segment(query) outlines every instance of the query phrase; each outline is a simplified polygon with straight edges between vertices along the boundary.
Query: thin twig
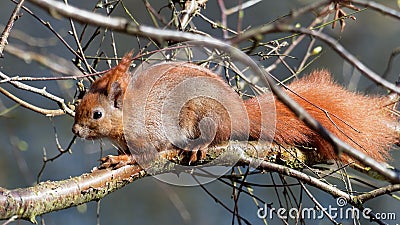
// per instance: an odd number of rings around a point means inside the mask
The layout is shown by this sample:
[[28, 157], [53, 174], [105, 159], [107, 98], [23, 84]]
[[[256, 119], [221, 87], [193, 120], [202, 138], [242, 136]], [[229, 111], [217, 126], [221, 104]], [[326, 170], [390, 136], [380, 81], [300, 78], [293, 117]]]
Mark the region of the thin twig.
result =
[[5, 51], [24, 60], [25, 61], [35, 61], [44, 66], [58, 73], [69, 75], [74, 77], [75, 76], [79, 76], [83, 73], [82, 72], [75, 68], [72, 63], [60, 57], [53, 55], [45, 55], [31, 51], [24, 50], [18, 46], [9, 44], [5, 49]]
[[367, 7], [374, 10], [379, 12], [383, 14], [383, 15], [390, 16], [394, 18], [399, 20], [400, 18], [400, 12], [396, 10], [385, 6], [374, 1], [355, 0], [351, 0], [351, 3], [362, 6]]
[[[50, 93], [46, 91], [46, 88], [39, 89], [25, 84], [18, 81], [9, 81], [10, 84], [19, 89], [25, 90], [34, 93], [38, 94], [56, 102], [59, 106], [62, 111], [72, 116], [75, 114], [73, 110], [68, 107], [65, 103], [63, 99]], [[0, 71], [0, 78], [4, 79], [8, 79], [11, 78]], [[44, 110], [44, 115], [53, 116], [52, 114], [47, 114], [47, 112], [52, 112], [56, 114], [54, 115], [58, 115], [58, 111], [48, 111]], [[40, 112], [43, 110], [39, 108], [37, 109], [38, 111], [36, 112]], [[34, 108], [33, 106], [32, 109]]]
[[60, 109], [56, 110], [45, 109], [31, 104], [17, 97], [6, 90], [0, 87], [0, 92], [12, 100], [24, 107], [28, 109], [39, 113], [48, 116], [55, 116], [64, 115], [65, 113], [64, 111]]
[[376, 189], [360, 195], [356, 196], [356, 199], [354, 200], [359, 201], [362, 203], [364, 203], [372, 199], [375, 199], [376, 197], [391, 193], [398, 191], [400, 191], [400, 184], [393, 184], [395, 185], [390, 185]]
[[250, 39], [254, 39], [261, 34], [273, 33], [278, 32], [288, 32], [306, 34], [313, 36], [323, 41], [327, 44], [340, 55], [359, 70], [376, 83], [396, 93], [400, 93], [400, 88], [384, 79], [369, 68], [359, 60], [333, 38], [323, 33], [317, 32], [316, 31], [304, 28], [297, 28], [293, 26], [284, 24], [272, 24], [249, 30], [243, 33], [239, 36], [231, 40], [231, 44], [236, 44], [244, 40]]
[[[33, 13], [30, 9], [24, 6], [22, 6], [22, 9], [32, 16], [41, 23], [53, 33], [67, 48], [72, 53], [82, 60], [81, 56], [77, 54], [74, 50], [63, 38], [59, 33], [54, 30], [49, 22], [43, 20], [38, 16]], [[11, 1], [17, 4], [16, 0], [9, 0]]]
[[299, 182], [302, 187], [302, 188], [312, 201], [317, 206], [319, 210], [321, 210], [324, 214], [333, 224], [338, 225], [340, 225], [339, 224], [326, 210], [312, 194], [308, 189], [303, 183], [304, 182], [299, 181]]
[[7, 43], [7, 40], [13, 26], [13, 25], [17, 18], [17, 14], [18, 14], [24, 2], [24, 0], [20, 0], [20, 1], [16, 6], [7, 24], [2, 33], [0, 41], [0, 58], [4, 57], [3, 56], [3, 52], [4, 48]]

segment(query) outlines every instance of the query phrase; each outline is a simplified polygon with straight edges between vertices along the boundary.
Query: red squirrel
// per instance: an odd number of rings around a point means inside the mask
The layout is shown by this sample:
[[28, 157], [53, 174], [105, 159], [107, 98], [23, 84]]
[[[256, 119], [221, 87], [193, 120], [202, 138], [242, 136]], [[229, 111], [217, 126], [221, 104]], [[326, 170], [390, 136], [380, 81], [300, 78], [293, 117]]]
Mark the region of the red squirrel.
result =
[[[207, 147], [223, 143], [230, 139], [237, 140], [257, 140], [261, 137], [282, 144], [306, 146], [315, 148], [327, 159], [338, 159], [332, 145], [301, 121], [282, 102], [275, 100], [276, 115], [272, 114], [274, 105], [262, 108], [263, 103], [273, 103], [272, 95], [264, 94], [244, 100], [219, 76], [204, 67], [189, 63], [163, 63], [151, 66], [143, 71], [134, 73], [130, 72], [131, 53], [124, 55], [119, 64], [93, 83], [88, 92], [81, 101], [76, 110], [73, 133], [82, 138], [89, 139], [108, 138], [118, 149], [119, 155], [103, 158], [103, 167], [117, 167], [137, 161], [153, 159], [154, 154], [172, 147], [191, 151], [190, 162], [202, 159], [206, 156]], [[288, 86], [296, 95], [287, 90], [288, 95], [295, 100], [326, 128], [342, 140], [378, 161], [386, 161], [389, 157], [388, 149], [396, 142], [397, 135], [389, 126], [397, 121], [385, 107], [388, 101], [385, 97], [370, 97], [348, 91], [333, 81], [329, 72], [325, 70], [316, 70], [309, 75], [294, 81]], [[216, 96], [207, 97], [200, 95], [195, 98], [185, 98], [187, 94], [193, 92], [193, 86]], [[197, 82], [206, 81], [206, 85], [199, 87], [191, 85], [179, 85], [189, 79]], [[339, 159], [348, 163], [351, 158], [343, 154]], [[262, 125], [262, 115], [266, 115], [266, 119]], [[270, 120], [271, 115], [277, 117]]]

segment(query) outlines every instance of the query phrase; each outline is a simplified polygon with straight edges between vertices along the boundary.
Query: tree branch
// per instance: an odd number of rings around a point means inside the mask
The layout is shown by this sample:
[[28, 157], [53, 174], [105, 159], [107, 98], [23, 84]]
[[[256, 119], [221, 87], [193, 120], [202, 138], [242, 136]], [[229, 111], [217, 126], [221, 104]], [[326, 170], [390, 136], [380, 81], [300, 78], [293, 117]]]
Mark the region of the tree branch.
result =
[[37, 223], [35, 217], [46, 213], [79, 205], [91, 201], [95, 201], [100, 199], [114, 191], [139, 178], [144, 176], [143, 170], [136, 166], [127, 166], [114, 170], [96, 170], [91, 173], [86, 174], [65, 180], [53, 182], [43, 182], [31, 187], [12, 190], [8, 190], [0, 188], [0, 219], [7, 219], [17, 215], [19, 218], [28, 220], [33, 223]]
[[378, 3], [373, 1], [355, 0], [351, 0], [352, 3], [358, 5], [359, 5], [370, 8], [381, 13], [385, 15], [390, 16], [396, 19], [400, 19], [400, 12], [394, 9], [390, 8]]
[[387, 81], [369, 68], [348, 51], [338, 42], [333, 38], [323, 33], [305, 28], [297, 28], [293, 26], [284, 24], [271, 24], [263, 26], [247, 31], [232, 39], [231, 42], [232, 44], [236, 44], [244, 40], [251, 39], [256, 39], [259, 35], [263, 34], [279, 32], [289, 32], [301, 34], [307, 34], [317, 38], [323, 41], [327, 44], [341, 56], [345, 59], [369, 78], [377, 84], [382, 86], [392, 91], [400, 94], [400, 88], [394, 84]]
[[16, 6], [5, 28], [4, 29], [0, 39], [0, 58], [4, 57], [3, 56], [3, 52], [4, 48], [8, 42], [7, 40], [13, 26], [14, 22], [18, 18], [18, 14], [24, 2], [24, 0], [20, 0], [20, 1]]
[[31, 104], [17, 97], [6, 90], [0, 87], [0, 93], [4, 94], [7, 97], [24, 107], [31, 110], [42, 114], [48, 116], [55, 116], [64, 115], [65, 113], [64, 111], [60, 109], [58, 110], [53, 110], [41, 108]]
[[[46, 213], [63, 209], [75, 206], [92, 201], [96, 201], [134, 181], [148, 175], [143, 169], [136, 165], [128, 165], [115, 170], [107, 169], [95, 169], [90, 173], [60, 181], [49, 181], [40, 183], [32, 187], [9, 190], [0, 187], [0, 220], [4, 219], [8, 219], [16, 215], [21, 219], [29, 220], [34, 223], [36, 222], [35, 217]], [[316, 152], [297, 148], [285, 148], [280, 145], [268, 145], [256, 143], [243, 143], [233, 142], [227, 147], [217, 147], [209, 149], [207, 157], [203, 163], [218, 162], [213, 165], [231, 165], [236, 163], [231, 159], [240, 159], [239, 164], [246, 165], [255, 165], [265, 159], [271, 161], [263, 167], [272, 171], [278, 171], [287, 170], [285, 174], [307, 180], [305, 183], [313, 184], [316, 186], [329, 187], [324, 182], [295, 170], [313, 164], [325, 162]], [[160, 174], [168, 172], [182, 172], [177, 170], [177, 165], [188, 165], [184, 162], [179, 160], [179, 156], [176, 150], [162, 152], [149, 168], [151, 168], [151, 174]], [[246, 158], [238, 157], [245, 152]], [[280, 162], [282, 165], [275, 164], [272, 162]], [[166, 161], [167, 156], [172, 161]]]
[[[162, 151], [158, 158], [149, 167], [151, 171], [145, 171], [137, 165], [129, 165], [114, 170], [108, 169], [100, 169], [95, 168], [92, 172], [61, 181], [49, 181], [40, 183], [32, 187], [9, 190], [0, 187], [0, 220], [18, 217], [36, 223], [35, 217], [47, 213], [79, 205], [87, 202], [100, 200], [107, 195], [129, 184], [150, 174], [155, 175], [170, 172], [182, 172], [180, 166], [187, 165], [187, 162], [179, 160], [179, 152], [175, 150]], [[200, 166], [223, 166], [235, 164], [255, 167], [263, 171], [270, 171], [295, 178], [302, 182], [317, 188], [329, 194], [335, 198], [342, 197], [349, 203], [358, 208], [362, 207], [361, 202], [369, 199], [374, 196], [390, 193], [399, 190], [399, 185], [392, 185], [379, 189], [374, 190], [366, 194], [362, 194], [357, 197], [341, 190], [337, 187], [326, 182], [324, 178], [316, 178], [299, 170], [311, 165], [325, 163], [324, 159], [313, 150], [282, 146], [274, 144], [250, 142], [230, 142], [229, 146], [209, 148], [206, 158]], [[200, 167], [185, 167], [192, 170]]]
[[[39, 89], [25, 84], [18, 81], [14, 81], [10, 79], [10, 77], [0, 71], [0, 78], [4, 79], [9, 81], [7, 82], [11, 84], [15, 87], [24, 90], [39, 94], [43, 96], [56, 102], [63, 111], [72, 116], [75, 114], [73, 110], [68, 107], [65, 103], [63, 99], [50, 93], [46, 91], [46, 88]], [[14, 99], [12, 99], [18, 103], [23, 104], [21, 103], [25, 101], [19, 100], [21, 101], [17, 101]], [[55, 116], [51, 114], [49, 114], [44, 114], [47, 116]], [[27, 107], [29, 108], [35, 111], [32, 107]], [[40, 112], [43, 110], [40, 110], [36, 112]], [[3, 91], [4, 95], [5, 94], [7, 93]], [[28, 105], [22, 105], [25, 107]], [[56, 115], [58, 115], [58, 112], [56, 112]]]

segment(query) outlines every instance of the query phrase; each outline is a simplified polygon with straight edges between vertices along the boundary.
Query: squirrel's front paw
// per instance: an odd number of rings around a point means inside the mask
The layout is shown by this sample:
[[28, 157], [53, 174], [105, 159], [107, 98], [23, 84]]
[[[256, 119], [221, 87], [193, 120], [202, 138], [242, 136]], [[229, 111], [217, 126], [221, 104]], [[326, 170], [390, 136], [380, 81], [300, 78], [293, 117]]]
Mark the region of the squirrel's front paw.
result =
[[98, 168], [100, 169], [104, 169], [108, 168], [117, 169], [122, 167], [126, 165], [131, 165], [136, 163], [136, 161], [132, 155], [124, 154], [120, 154], [122, 155], [108, 155], [100, 159], [101, 164], [100, 165]]

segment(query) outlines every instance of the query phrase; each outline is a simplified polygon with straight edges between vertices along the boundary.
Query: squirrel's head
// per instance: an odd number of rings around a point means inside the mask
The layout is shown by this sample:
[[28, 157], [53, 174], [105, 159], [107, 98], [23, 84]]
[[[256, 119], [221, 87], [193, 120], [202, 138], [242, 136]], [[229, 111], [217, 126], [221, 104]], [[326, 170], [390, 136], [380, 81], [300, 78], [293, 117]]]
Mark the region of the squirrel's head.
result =
[[129, 84], [130, 78], [129, 67], [131, 63], [131, 53], [127, 53], [117, 66], [113, 68], [107, 73], [93, 83], [88, 92], [82, 99], [75, 112], [75, 121], [72, 130], [74, 134], [82, 138], [89, 139], [94, 139], [106, 137], [114, 140], [121, 139], [123, 135], [122, 118], [122, 112], [123, 100], [126, 89]]

